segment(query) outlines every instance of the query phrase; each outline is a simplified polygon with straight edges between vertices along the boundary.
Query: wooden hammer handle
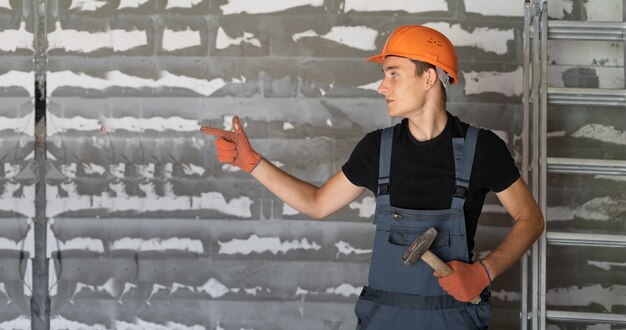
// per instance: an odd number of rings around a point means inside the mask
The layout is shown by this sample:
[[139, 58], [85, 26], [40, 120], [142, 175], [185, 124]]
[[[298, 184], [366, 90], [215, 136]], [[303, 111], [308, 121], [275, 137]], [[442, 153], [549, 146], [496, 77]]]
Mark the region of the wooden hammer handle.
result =
[[[450, 267], [434, 254], [428, 250], [421, 257], [423, 261], [427, 263], [430, 267], [439, 273], [440, 277], [444, 277], [449, 275], [453, 273], [453, 271]], [[474, 298], [471, 302], [474, 304], [478, 304], [481, 300], [480, 296]]]

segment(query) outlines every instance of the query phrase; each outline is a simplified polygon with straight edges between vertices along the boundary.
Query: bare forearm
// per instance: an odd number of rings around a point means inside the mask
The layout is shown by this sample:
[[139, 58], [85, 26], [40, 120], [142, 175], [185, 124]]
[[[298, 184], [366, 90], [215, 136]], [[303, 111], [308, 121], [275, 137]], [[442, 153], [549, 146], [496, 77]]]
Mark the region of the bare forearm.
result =
[[543, 231], [544, 225], [544, 220], [541, 211], [535, 201], [527, 186], [523, 180], [520, 178], [508, 188], [497, 195], [505, 208], [513, 218], [515, 222], [510, 232], [499, 246], [488, 256], [483, 261], [489, 272], [490, 276], [494, 279], [516, 262], [540, 236]]
[[483, 261], [488, 270], [492, 280], [496, 278], [514, 264], [532, 245], [541, 235], [543, 228], [543, 220], [540, 213], [533, 219], [520, 219], [516, 221], [508, 235], [494, 251], [486, 257]]
[[319, 216], [314, 213], [316, 196], [319, 187], [299, 179], [283, 171], [263, 158], [258, 165], [251, 173], [259, 182], [283, 201], [300, 212], [315, 218]]

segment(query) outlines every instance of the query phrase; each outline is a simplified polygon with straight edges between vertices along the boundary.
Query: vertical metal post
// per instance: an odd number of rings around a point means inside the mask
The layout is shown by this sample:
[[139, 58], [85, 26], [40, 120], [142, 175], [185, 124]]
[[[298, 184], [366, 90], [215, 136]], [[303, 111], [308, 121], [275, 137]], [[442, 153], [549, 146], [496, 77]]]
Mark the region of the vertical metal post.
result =
[[[547, 76], [548, 34], [548, 23], [547, 0], [542, 0], [540, 8], [541, 14], [541, 20], [540, 24], [541, 28], [541, 73], [540, 80], [541, 92], [540, 107], [541, 111], [539, 139], [540, 137], [540, 162], [539, 166], [540, 208], [546, 219], [546, 229], [547, 227], [547, 156], [547, 114], [548, 110], [547, 99], [548, 95]], [[546, 244], [546, 231], [544, 228], [544, 232], [539, 240], [540, 259], [539, 264], [540, 271], [539, 286], [539, 329], [546, 329], [546, 259], [547, 255]]]
[[[539, 155], [539, 149], [537, 137], [539, 133], [539, 125], [538, 121], [539, 117], [539, 81], [538, 76], [540, 73], [540, 65], [538, 57], [540, 53], [540, 38], [542, 37], [539, 32], [539, 27], [540, 17], [537, 18], [538, 0], [533, 0], [532, 9], [534, 17], [532, 27], [533, 34], [532, 45], [532, 68], [531, 77], [532, 81], [531, 94], [532, 98], [531, 129], [532, 144], [531, 145], [531, 186], [533, 195], [537, 200], [539, 197], [539, 177], [538, 173]], [[530, 317], [533, 330], [538, 330], [538, 321], [539, 317], [538, 313], [539, 289], [539, 264], [538, 260], [539, 252], [539, 243], [534, 243], [531, 252], [532, 256], [531, 263], [532, 292]]]
[[37, 180], [35, 190], [35, 209], [34, 228], [35, 252], [33, 264], [33, 282], [31, 302], [31, 329], [36, 330], [48, 330], [50, 325], [50, 300], [48, 294], [48, 262], [46, 256], [46, 229], [47, 225], [46, 206], [46, 103], [47, 39], [47, 0], [33, 0], [34, 26], [35, 103], [35, 152], [36, 174]]
[[[523, 46], [523, 115], [522, 138], [522, 163], [521, 167], [523, 180], [528, 182], [529, 152], [529, 94], [530, 72], [530, 42], [531, 6], [530, 1], [526, 0], [524, 4], [524, 23]], [[524, 253], [521, 258], [521, 284], [520, 315], [520, 330], [527, 330], [528, 326], [528, 253]]]

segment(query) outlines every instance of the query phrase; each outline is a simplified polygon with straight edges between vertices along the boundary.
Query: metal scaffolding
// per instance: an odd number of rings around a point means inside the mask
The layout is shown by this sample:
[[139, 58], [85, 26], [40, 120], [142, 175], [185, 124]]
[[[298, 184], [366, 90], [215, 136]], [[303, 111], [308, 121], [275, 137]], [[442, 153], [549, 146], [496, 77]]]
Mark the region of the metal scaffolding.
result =
[[626, 107], [626, 89], [618, 89], [560, 88], [547, 86], [548, 40], [586, 40], [624, 42], [626, 38], [626, 22], [548, 21], [547, 9], [548, 0], [525, 0], [524, 61], [524, 93], [523, 100], [524, 118], [523, 127], [522, 174], [525, 180], [529, 183], [543, 213], [546, 217], [546, 229], [539, 241], [535, 243], [529, 253], [522, 257], [521, 322], [521, 329], [546, 329], [547, 320], [562, 322], [626, 324], [626, 315], [603, 313], [589, 313], [546, 309], [546, 252], [551, 246], [564, 245], [582, 247], [626, 247], [626, 235], [615, 235], [561, 232], [551, 231], [547, 214], [547, 173], [562, 173], [582, 175], [626, 175], [626, 160], [557, 158], [548, 156], [547, 129], [547, 115], [551, 105], [574, 105]]

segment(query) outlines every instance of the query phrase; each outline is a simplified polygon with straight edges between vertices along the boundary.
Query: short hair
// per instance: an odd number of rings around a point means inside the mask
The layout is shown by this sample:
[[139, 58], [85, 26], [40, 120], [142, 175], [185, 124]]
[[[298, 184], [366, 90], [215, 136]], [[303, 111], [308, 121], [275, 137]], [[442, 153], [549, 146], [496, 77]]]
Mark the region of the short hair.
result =
[[[431, 69], [436, 70], [436, 66], [429, 63], [423, 62], [418, 60], [410, 59], [414, 64], [415, 66], [415, 71], [416, 75], [420, 77], [429, 69]], [[447, 101], [447, 93], [445, 87], [444, 87], [442, 82], [438, 79], [436, 80], [440, 83], [441, 91], [441, 95], [442, 93], [441, 100], [442, 101], [444, 108], [445, 108]]]

